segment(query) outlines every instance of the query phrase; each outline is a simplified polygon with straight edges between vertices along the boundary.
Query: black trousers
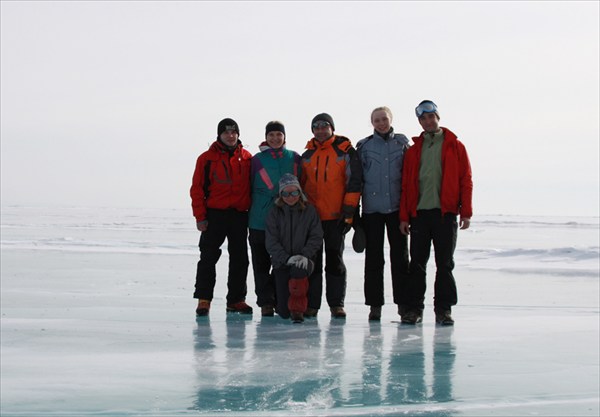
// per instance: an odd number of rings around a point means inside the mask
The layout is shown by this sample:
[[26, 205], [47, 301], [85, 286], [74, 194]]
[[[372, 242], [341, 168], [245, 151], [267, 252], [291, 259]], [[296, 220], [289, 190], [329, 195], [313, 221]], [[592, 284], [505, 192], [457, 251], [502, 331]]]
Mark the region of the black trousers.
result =
[[436, 312], [450, 311], [452, 306], [457, 305], [457, 290], [455, 280], [452, 272], [455, 265], [453, 257], [456, 246], [458, 225], [456, 214], [447, 213], [443, 217], [439, 209], [417, 211], [417, 216], [410, 219], [410, 276], [408, 285], [409, 291], [409, 308], [424, 310], [424, 298], [426, 290], [426, 267], [430, 256], [431, 244], [433, 242], [436, 266], [436, 271], [434, 291], [434, 308]]
[[270, 255], [266, 249], [265, 240], [265, 230], [249, 229], [249, 242], [251, 250], [252, 266], [254, 275], [255, 291], [257, 298], [257, 303], [260, 307], [268, 305], [275, 306], [275, 282], [271, 268], [272, 267]]
[[407, 289], [409, 266], [408, 239], [399, 230], [399, 213], [396, 211], [388, 214], [379, 213], [363, 214], [362, 221], [366, 236], [364, 282], [365, 304], [371, 306], [384, 306], [384, 267], [385, 263], [384, 248], [384, 240], [386, 231], [390, 250], [390, 257], [393, 299], [395, 304], [402, 306], [407, 305]]
[[208, 229], [201, 234], [199, 245], [200, 251], [200, 259], [197, 266], [196, 280], [194, 298], [212, 300], [216, 278], [216, 265], [222, 253], [220, 249], [226, 238], [229, 258], [228, 283], [227, 281], [228, 292], [226, 298], [228, 304], [245, 300], [247, 292], [247, 286], [246, 282], [249, 263], [247, 245], [247, 234], [248, 216], [247, 212], [240, 212], [233, 209], [220, 210], [216, 209], [207, 209]]
[[[343, 256], [345, 235], [343, 234], [338, 220], [321, 221], [324, 234], [325, 270], [326, 292], [326, 298], [327, 302], [330, 307], [341, 306], [343, 307], [346, 293], [346, 268], [343, 260]], [[308, 307], [311, 308], [319, 309], [321, 305], [323, 281], [323, 246], [315, 256], [315, 267], [313, 272], [309, 277]]]

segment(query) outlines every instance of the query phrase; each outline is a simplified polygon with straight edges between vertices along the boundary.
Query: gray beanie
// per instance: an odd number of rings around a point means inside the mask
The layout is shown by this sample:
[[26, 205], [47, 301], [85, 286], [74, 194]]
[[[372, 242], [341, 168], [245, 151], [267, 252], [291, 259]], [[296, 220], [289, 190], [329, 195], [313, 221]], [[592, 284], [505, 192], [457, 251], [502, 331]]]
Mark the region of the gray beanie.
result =
[[288, 186], [293, 186], [297, 187], [301, 192], [302, 190], [300, 184], [296, 176], [292, 175], [293, 174], [286, 173], [280, 178], [279, 183], [279, 192], [280, 196], [284, 188]]
[[279, 195], [281, 198], [281, 193], [286, 187], [291, 186], [295, 186], [300, 192], [300, 197], [301, 195], [302, 200], [306, 201], [306, 197], [303, 192], [299, 182], [296, 176], [295, 176], [291, 174], [287, 173], [280, 178], [279, 183]]

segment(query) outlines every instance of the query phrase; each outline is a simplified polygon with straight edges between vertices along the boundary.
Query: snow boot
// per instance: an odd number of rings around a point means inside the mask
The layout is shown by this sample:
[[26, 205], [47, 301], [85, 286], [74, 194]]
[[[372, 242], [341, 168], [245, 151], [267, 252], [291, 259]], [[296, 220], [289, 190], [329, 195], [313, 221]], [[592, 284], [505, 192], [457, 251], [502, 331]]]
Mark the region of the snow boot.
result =
[[437, 324], [446, 325], [454, 325], [454, 321], [451, 315], [451, 311], [444, 311], [442, 312], [436, 312], [436, 322]]
[[210, 300], [200, 299], [198, 301], [198, 305], [196, 309], [196, 315], [199, 316], [207, 316], [209, 312], [210, 308], [211, 302]]
[[237, 312], [241, 314], [252, 314], [253, 310], [246, 302], [242, 300], [236, 303], [228, 304], [226, 308], [227, 313], [228, 312]]

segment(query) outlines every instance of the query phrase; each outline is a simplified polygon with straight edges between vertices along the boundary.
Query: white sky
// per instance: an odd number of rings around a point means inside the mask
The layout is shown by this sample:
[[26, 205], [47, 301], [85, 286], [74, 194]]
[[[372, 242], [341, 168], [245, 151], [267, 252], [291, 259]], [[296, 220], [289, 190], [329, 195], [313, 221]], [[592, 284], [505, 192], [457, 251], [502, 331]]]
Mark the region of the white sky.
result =
[[289, 148], [301, 152], [310, 135], [310, 121], [315, 114], [326, 111], [334, 117], [336, 132], [356, 142], [371, 133], [370, 110], [383, 104], [393, 109], [395, 130], [410, 137], [421, 133], [413, 108], [423, 99], [433, 99], [440, 108], [441, 124], [453, 130], [466, 145], [474, 168], [474, 214], [599, 215], [599, 2], [123, 2], [1, 2], [1, 204], [50, 204], [184, 208], [190, 205], [189, 188], [196, 158], [215, 139], [217, 122], [227, 116], [239, 122], [243, 144], [254, 154], [264, 137], [264, 125], [275, 118], [285, 122]]

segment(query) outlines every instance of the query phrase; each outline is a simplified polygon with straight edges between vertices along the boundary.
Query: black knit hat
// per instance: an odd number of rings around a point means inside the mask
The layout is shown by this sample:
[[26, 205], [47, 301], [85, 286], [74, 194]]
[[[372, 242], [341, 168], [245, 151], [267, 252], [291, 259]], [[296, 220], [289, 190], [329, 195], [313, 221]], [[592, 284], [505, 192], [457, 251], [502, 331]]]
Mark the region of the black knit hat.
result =
[[285, 135], [285, 129], [284, 124], [278, 121], [271, 121], [266, 125], [265, 134], [265, 138], [270, 132], [274, 131], [281, 132]]
[[311, 124], [311, 130], [314, 130], [313, 126], [315, 122], [320, 121], [328, 122], [332, 129], [332, 131], [335, 131], [335, 128], [334, 123], [332, 118], [329, 114], [325, 113], [320, 113], [313, 118]]
[[222, 120], [221, 120], [218, 125], [218, 136], [220, 137], [221, 134], [227, 130], [232, 130], [236, 131], [239, 136], [240, 133], [238, 124], [232, 119], [230, 118], [226, 118]]

